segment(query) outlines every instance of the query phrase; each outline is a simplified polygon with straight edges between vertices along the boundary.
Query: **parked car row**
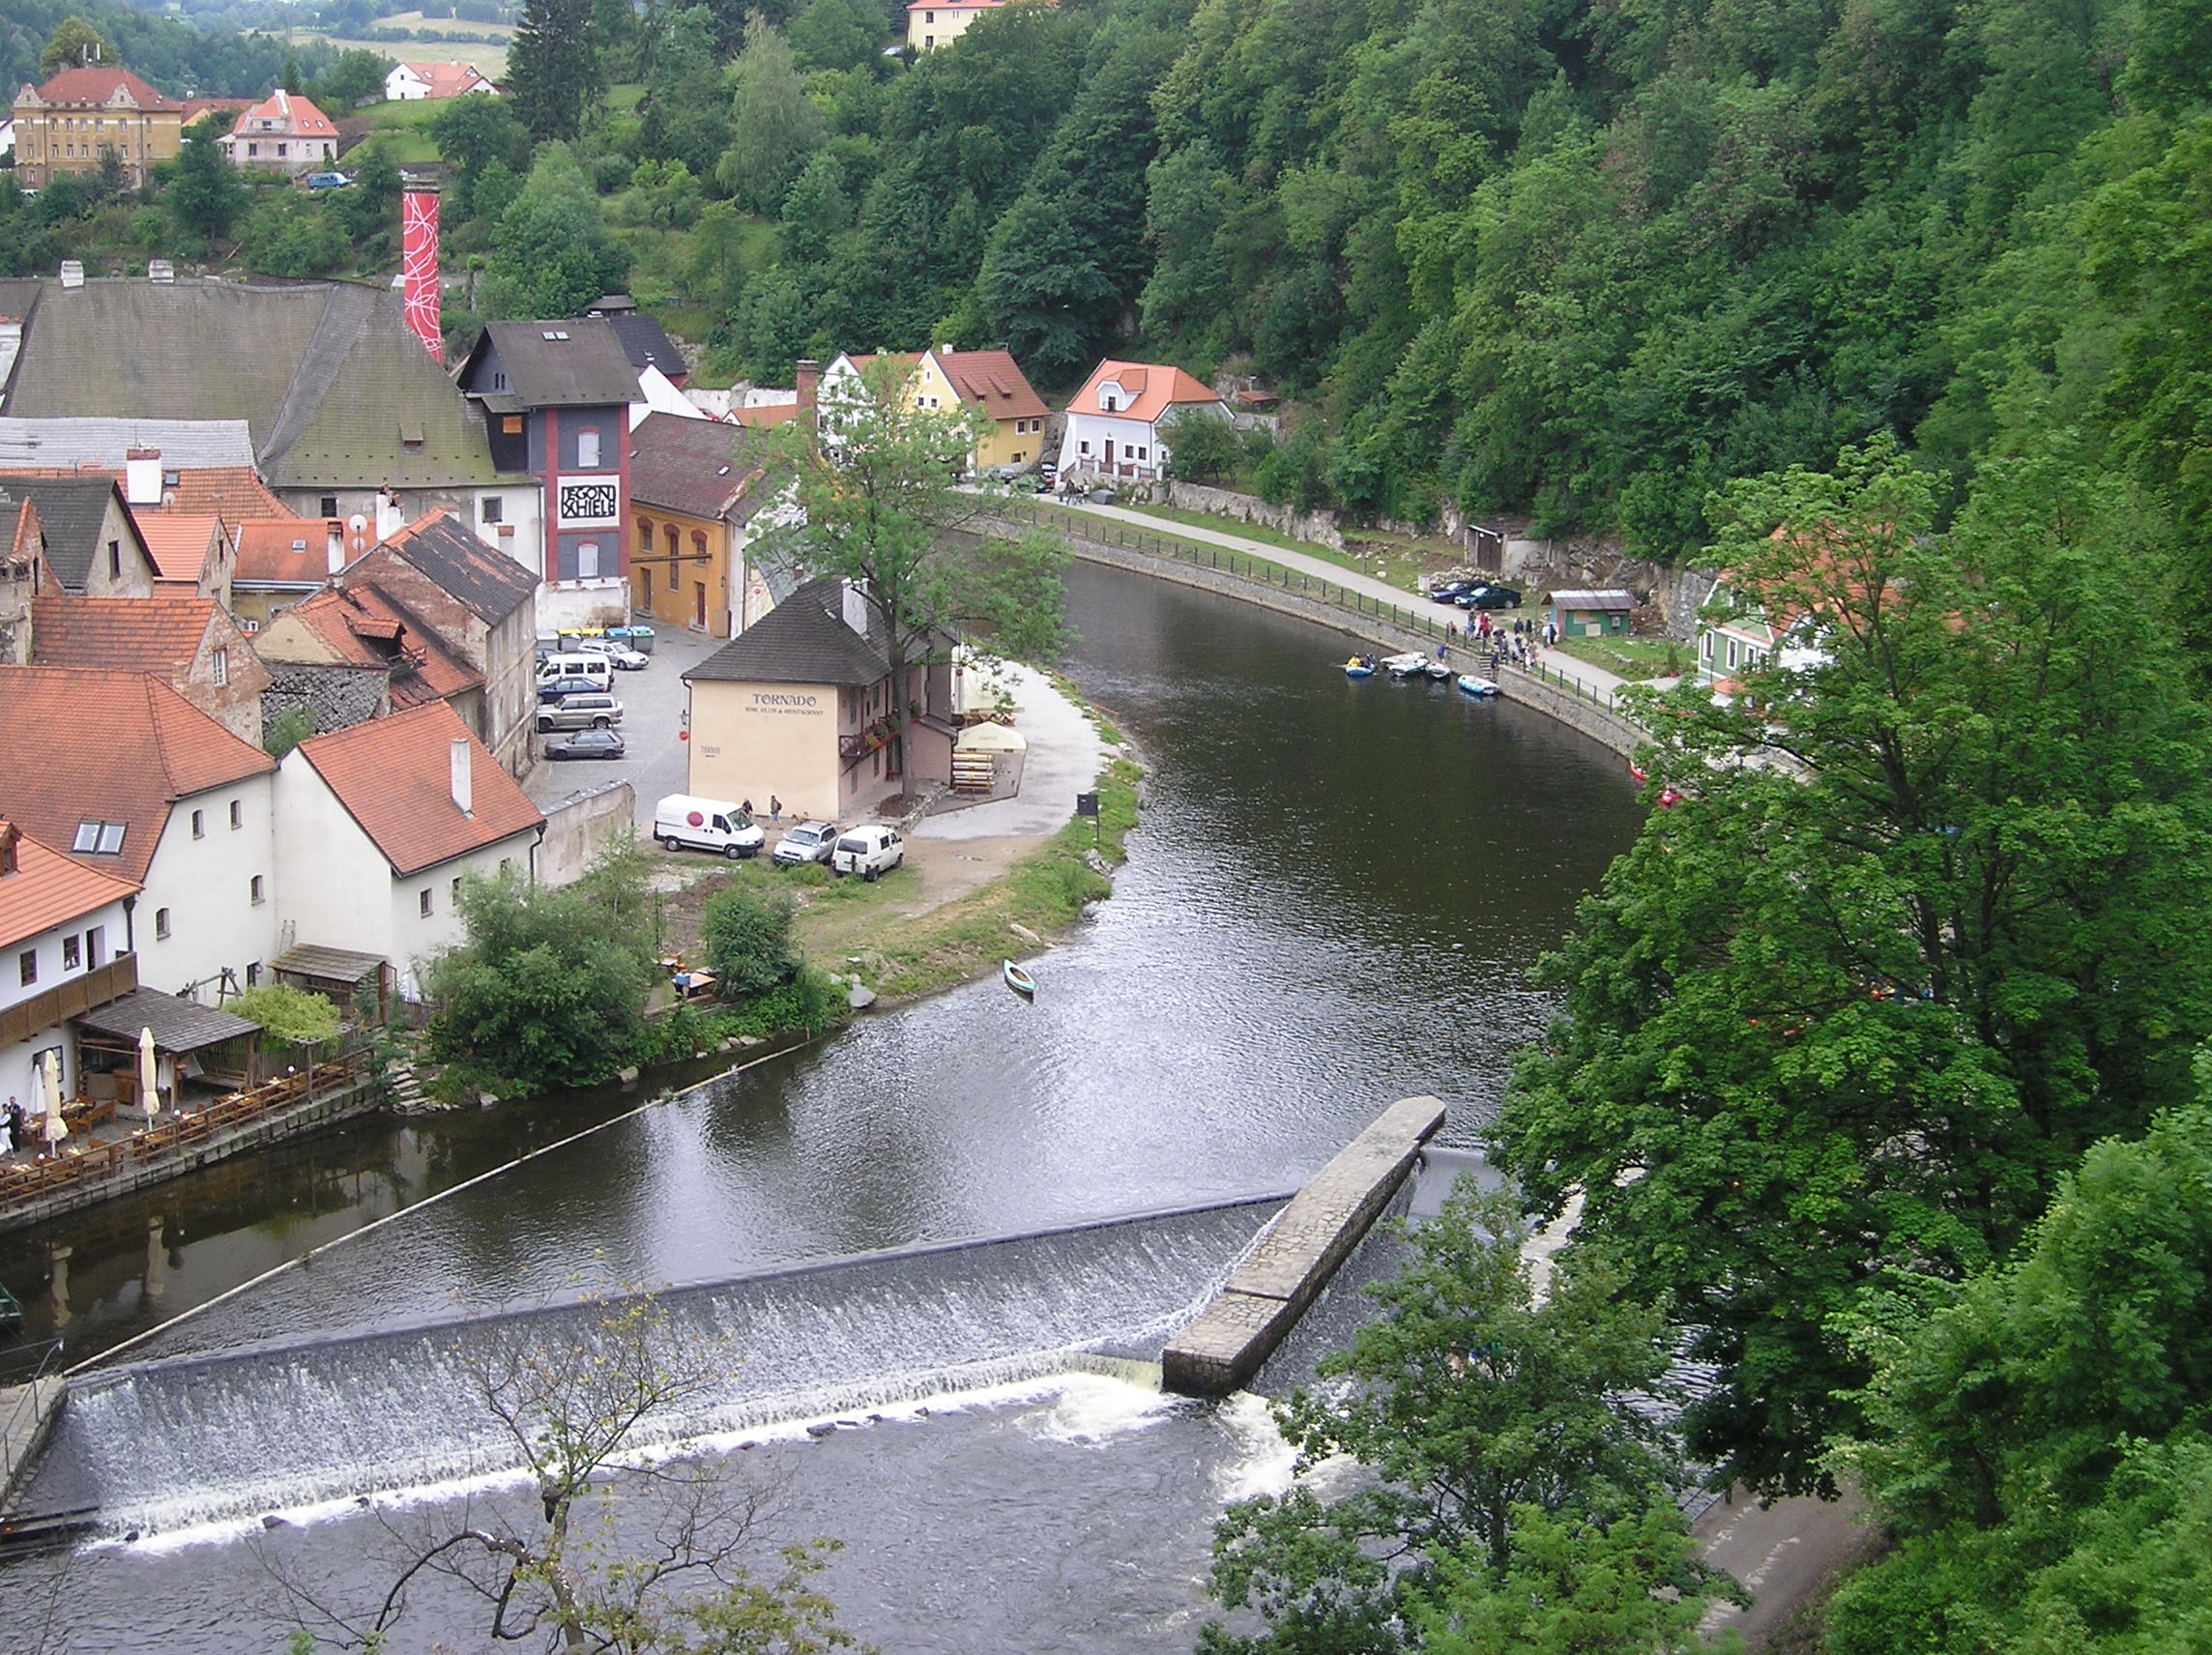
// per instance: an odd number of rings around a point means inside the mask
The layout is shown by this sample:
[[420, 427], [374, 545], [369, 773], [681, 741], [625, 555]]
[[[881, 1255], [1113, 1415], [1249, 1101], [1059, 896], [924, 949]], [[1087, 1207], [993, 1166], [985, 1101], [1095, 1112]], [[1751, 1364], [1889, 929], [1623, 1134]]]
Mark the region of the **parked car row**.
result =
[[1461, 579], [1442, 583], [1429, 590], [1429, 597], [1435, 602], [1454, 604], [1463, 609], [1477, 611], [1519, 608], [1522, 600], [1522, 592], [1499, 584], [1481, 580]]
[[[805, 820], [785, 830], [771, 858], [779, 865], [827, 864], [835, 875], [858, 873], [869, 883], [903, 864], [904, 839], [897, 829], [882, 824], [863, 824], [846, 829], [827, 820]], [[742, 804], [686, 795], [671, 795], [657, 801], [652, 837], [666, 850], [699, 849], [734, 859], [756, 857], [766, 845], [766, 832]]]

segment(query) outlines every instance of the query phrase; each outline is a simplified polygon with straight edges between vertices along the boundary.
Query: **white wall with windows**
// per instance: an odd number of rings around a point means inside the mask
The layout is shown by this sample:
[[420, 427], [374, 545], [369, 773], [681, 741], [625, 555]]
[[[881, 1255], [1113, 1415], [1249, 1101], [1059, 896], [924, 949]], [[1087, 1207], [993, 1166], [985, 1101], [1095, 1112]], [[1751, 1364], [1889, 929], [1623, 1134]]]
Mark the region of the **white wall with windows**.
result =
[[262, 978], [278, 946], [274, 774], [265, 772], [182, 798], [173, 805], [150, 863], [132, 921], [142, 985], [208, 1003]]
[[[120, 897], [73, 918], [0, 949], [0, 1009], [19, 1005], [108, 962], [123, 948], [130, 922], [124, 902]], [[0, 1048], [0, 1109], [13, 1099], [31, 1115], [42, 1109], [35, 1088], [34, 1067], [43, 1052], [57, 1051], [65, 1095], [73, 1092], [77, 1080], [73, 1043], [65, 1028], [57, 1025], [36, 1031], [28, 1037]]]

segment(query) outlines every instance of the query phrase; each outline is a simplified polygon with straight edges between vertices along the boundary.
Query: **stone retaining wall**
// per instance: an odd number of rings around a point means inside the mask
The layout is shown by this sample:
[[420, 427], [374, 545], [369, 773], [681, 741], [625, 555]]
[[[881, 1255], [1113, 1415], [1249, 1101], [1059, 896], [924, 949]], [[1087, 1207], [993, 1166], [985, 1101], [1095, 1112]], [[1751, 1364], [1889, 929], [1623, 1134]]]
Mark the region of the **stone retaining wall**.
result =
[[634, 789], [628, 781], [617, 781], [577, 793], [546, 810], [547, 828], [537, 853], [536, 871], [539, 883], [548, 886], [564, 886], [581, 878], [601, 849], [632, 825], [635, 808]]
[[1247, 1381], [1328, 1282], [1411, 1174], [1422, 1145], [1443, 1124], [1445, 1107], [1433, 1096], [1415, 1096], [1395, 1102], [1300, 1189], [1208, 1309], [1174, 1338], [1162, 1354], [1162, 1384], [1167, 1389], [1190, 1395], [1224, 1395]]
[[[1080, 558], [1235, 598], [1330, 626], [1384, 654], [1434, 650], [1436, 636], [1392, 625], [1380, 617], [1364, 616], [1321, 599], [1232, 573], [1065, 534], [1072, 551]], [[1632, 756], [1647, 736], [1627, 718], [1574, 692], [1530, 674], [1507, 668], [1499, 680], [1505, 698], [1526, 704], [1625, 756]], [[1463, 663], [1473, 658], [1456, 651]]]

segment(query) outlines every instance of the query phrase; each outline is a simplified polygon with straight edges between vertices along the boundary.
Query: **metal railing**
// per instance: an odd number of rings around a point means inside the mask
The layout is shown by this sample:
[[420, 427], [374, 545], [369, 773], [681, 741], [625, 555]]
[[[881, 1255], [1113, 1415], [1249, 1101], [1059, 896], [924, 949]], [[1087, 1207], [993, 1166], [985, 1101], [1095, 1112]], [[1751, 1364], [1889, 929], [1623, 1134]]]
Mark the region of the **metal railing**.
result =
[[[1221, 572], [1313, 599], [1363, 619], [1387, 623], [1400, 630], [1466, 653], [1464, 657], [1477, 667], [1486, 666], [1490, 652], [1459, 631], [1455, 621], [1440, 626], [1433, 615], [1388, 603], [1362, 591], [1227, 548], [1161, 533], [1136, 530], [1118, 520], [1031, 502], [1009, 502], [993, 508], [999, 515], [1025, 520], [1030, 526], [1060, 529], [1077, 537]], [[1502, 663], [1620, 716], [1629, 717], [1618, 689], [1591, 685], [1540, 661], [1522, 666], [1508, 659]]]

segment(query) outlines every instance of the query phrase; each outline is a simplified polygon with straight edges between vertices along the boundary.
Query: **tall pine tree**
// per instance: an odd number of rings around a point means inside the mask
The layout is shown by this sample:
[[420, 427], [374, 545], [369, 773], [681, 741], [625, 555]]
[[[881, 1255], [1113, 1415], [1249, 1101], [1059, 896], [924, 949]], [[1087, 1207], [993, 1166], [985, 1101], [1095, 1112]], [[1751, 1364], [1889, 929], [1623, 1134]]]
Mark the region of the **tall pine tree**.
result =
[[528, 0], [509, 54], [509, 86], [515, 110], [535, 140], [571, 140], [579, 134], [585, 111], [600, 91], [600, 71], [591, 0]]

